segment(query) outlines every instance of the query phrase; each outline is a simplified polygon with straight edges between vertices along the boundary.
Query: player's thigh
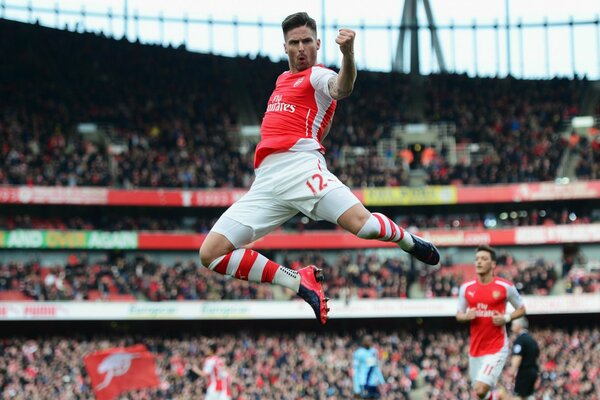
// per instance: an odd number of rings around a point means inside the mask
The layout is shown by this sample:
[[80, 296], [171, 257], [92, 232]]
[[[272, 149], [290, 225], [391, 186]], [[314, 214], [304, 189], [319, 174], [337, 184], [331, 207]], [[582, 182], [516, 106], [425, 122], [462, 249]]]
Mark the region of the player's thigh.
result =
[[221, 400], [221, 392], [218, 392], [212, 389], [208, 389], [206, 394], [205, 396], [205, 400]]
[[221, 392], [219, 399], [220, 400], [231, 400], [231, 396], [228, 395], [227, 392]]
[[299, 212], [291, 206], [273, 197], [269, 191], [251, 190], [239, 200], [230, 207], [226, 211], [211, 230], [221, 234], [227, 238], [236, 248], [241, 247], [261, 238], [281, 225]]
[[479, 371], [481, 367], [482, 363], [482, 357], [475, 357], [469, 356], [469, 368], [468, 366], [469, 377], [472, 385], [474, 385], [477, 379]]
[[321, 200], [315, 205], [314, 214], [319, 218], [339, 225], [343, 228], [353, 233], [357, 233], [368, 219], [370, 215], [370, 213], [350, 189], [344, 186], [335, 189], [325, 194]]

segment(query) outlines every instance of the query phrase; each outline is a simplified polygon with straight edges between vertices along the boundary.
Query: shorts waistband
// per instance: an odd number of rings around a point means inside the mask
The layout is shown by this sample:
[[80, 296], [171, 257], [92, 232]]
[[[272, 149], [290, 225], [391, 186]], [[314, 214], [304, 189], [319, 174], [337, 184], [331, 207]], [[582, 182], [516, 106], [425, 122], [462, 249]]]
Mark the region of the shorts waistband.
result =
[[316, 150], [314, 151], [289, 151], [274, 153], [266, 157], [262, 162], [257, 171], [267, 167], [271, 167], [280, 163], [294, 161], [304, 159], [308, 160], [313, 159], [317, 159], [321, 161], [325, 166], [326, 164], [325, 158], [322, 153]]

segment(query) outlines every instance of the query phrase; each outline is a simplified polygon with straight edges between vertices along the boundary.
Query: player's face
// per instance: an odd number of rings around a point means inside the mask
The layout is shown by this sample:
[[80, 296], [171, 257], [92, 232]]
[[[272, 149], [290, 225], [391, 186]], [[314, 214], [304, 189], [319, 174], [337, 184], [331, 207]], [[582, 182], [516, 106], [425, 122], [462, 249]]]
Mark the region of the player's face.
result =
[[520, 331], [520, 324], [513, 322], [511, 325], [511, 331], [514, 333], [518, 334]]
[[476, 273], [481, 276], [484, 276], [492, 273], [493, 267], [495, 266], [495, 262], [493, 261], [489, 252], [481, 250], [477, 252], [475, 257], [475, 261]]
[[290, 68], [291, 72], [297, 72], [302, 71], [316, 64], [317, 52], [320, 47], [320, 40], [316, 38], [316, 33], [311, 29], [305, 26], [301, 26], [286, 32], [284, 47], [285, 51], [288, 56]]

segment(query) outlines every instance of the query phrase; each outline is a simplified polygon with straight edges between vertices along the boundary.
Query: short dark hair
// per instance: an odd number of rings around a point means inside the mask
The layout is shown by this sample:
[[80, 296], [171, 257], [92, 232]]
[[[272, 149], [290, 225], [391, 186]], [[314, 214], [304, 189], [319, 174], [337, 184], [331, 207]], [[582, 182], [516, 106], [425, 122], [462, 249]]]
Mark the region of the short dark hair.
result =
[[210, 351], [212, 354], [216, 354], [218, 352], [219, 346], [216, 342], [209, 342], [208, 346]]
[[487, 245], [479, 245], [476, 250], [476, 252], [483, 251], [489, 252], [491, 256], [492, 261], [496, 262], [496, 251], [491, 247]]
[[286, 17], [282, 23], [282, 28], [284, 36], [291, 30], [298, 27], [305, 26], [313, 30], [316, 35], [317, 31], [316, 21], [312, 18], [305, 12], [297, 12]]

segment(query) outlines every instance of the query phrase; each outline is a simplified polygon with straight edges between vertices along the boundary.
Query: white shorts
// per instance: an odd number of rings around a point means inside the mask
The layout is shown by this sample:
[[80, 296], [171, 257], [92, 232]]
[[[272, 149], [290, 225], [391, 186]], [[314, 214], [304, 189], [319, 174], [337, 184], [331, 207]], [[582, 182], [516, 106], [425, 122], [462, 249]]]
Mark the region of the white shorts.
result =
[[231, 396], [228, 395], [226, 391], [218, 391], [212, 390], [209, 388], [206, 393], [205, 400], [231, 400]]
[[495, 387], [496, 384], [501, 374], [509, 354], [508, 346], [496, 353], [478, 357], [469, 357], [469, 373], [472, 385], [474, 385], [477, 380], [484, 383], [491, 387]]
[[[275, 153], [264, 159], [260, 167], [255, 170], [256, 178], [249, 191], [228, 209], [211, 230], [226, 236], [237, 248], [248, 244], [266, 235], [300, 212], [314, 220], [326, 220], [333, 223], [348, 209], [360, 202], [347, 186], [328, 170], [323, 155], [317, 151], [309, 152], [291, 152]], [[232, 220], [248, 228], [248, 238], [239, 236], [240, 229], [232, 225]]]

